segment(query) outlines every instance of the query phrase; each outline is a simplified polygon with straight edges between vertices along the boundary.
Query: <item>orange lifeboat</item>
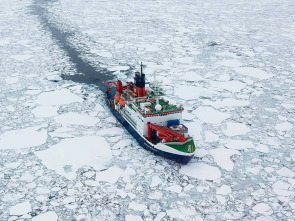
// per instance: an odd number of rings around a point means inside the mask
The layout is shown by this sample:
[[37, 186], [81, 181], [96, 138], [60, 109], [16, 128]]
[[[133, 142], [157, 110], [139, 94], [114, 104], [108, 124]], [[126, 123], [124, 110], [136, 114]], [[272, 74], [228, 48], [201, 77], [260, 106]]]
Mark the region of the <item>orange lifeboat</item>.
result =
[[119, 103], [123, 106], [125, 106], [125, 101], [121, 98], [119, 101]]
[[115, 94], [115, 97], [114, 98], [119, 101], [120, 99], [120, 95], [119, 94]]

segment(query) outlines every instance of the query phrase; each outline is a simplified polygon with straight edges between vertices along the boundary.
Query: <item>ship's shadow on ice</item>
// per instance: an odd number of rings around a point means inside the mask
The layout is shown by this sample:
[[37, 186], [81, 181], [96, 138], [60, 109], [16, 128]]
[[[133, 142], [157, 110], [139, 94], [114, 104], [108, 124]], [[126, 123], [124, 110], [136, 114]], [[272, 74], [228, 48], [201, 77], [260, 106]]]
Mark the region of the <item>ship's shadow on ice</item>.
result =
[[74, 65], [78, 74], [69, 74], [65, 73], [61, 74], [62, 79], [69, 80], [80, 83], [92, 84], [98, 86], [102, 90], [104, 90], [106, 86], [101, 84], [101, 82], [110, 80], [114, 79], [114, 72], [106, 69], [107, 68], [94, 67], [86, 61], [81, 58], [81, 52], [77, 50], [74, 46], [69, 43], [69, 37], [74, 36], [75, 33], [69, 31], [61, 28], [56, 24], [50, 21], [50, 12], [47, 10], [51, 3], [57, 2], [57, 0], [35, 0], [31, 6], [30, 5], [30, 10], [33, 15], [37, 16], [43, 28], [50, 33], [52, 38], [59, 46], [65, 53], [70, 59], [70, 60]]

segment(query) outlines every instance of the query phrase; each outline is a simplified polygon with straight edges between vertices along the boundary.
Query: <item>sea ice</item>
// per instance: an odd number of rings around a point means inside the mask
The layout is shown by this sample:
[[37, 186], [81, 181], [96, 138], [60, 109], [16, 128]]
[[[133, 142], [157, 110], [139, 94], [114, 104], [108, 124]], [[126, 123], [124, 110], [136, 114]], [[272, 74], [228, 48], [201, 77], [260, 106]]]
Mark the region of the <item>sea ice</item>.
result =
[[216, 194], [221, 195], [227, 195], [231, 193], [232, 191], [230, 186], [226, 185], [223, 185], [217, 189]]
[[155, 187], [162, 183], [162, 181], [159, 177], [158, 175], [157, 175], [153, 177], [150, 185], [151, 188]]
[[182, 189], [182, 187], [178, 185], [171, 185], [173, 186], [166, 187], [165, 190], [178, 193], [181, 193]]
[[58, 219], [58, 217], [56, 213], [52, 211], [50, 211], [39, 215], [32, 218], [32, 221], [57, 221]]
[[98, 181], [107, 182], [112, 184], [116, 183], [124, 171], [120, 168], [116, 166], [112, 166], [114, 167], [111, 167], [106, 170], [97, 172], [96, 175], [96, 181]]
[[239, 92], [244, 88], [245, 88], [247, 84], [244, 83], [240, 81], [234, 80], [230, 81], [226, 81], [224, 82], [212, 81], [211, 83], [212, 87], [214, 87], [218, 89], [230, 91], [234, 93]]
[[206, 123], [217, 124], [218, 124], [225, 120], [226, 119], [228, 119], [231, 115], [227, 113], [221, 112], [216, 110], [211, 107], [200, 107], [193, 111], [193, 112], [200, 120]]
[[11, 217], [13, 215], [20, 216], [28, 213], [32, 211], [31, 205], [29, 201], [24, 201], [26, 202], [20, 203], [10, 208], [10, 213]]
[[268, 73], [257, 68], [249, 67], [238, 67], [233, 69], [235, 70], [235, 71], [240, 74], [256, 78], [260, 80], [268, 79], [274, 76], [274, 75]]
[[136, 211], [143, 211], [147, 209], [147, 206], [143, 204], [137, 203], [133, 201], [130, 203], [129, 202], [129, 207], [128, 208], [133, 210]]
[[142, 221], [144, 220], [140, 217], [142, 216], [134, 215], [126, 215], [125, 217], [125, 221]]
[[53, 106], [57, 105], [61, 105], [68, 104], [76, 102], [82, 102], [83, 100], [82, 98], [77, 95], [72, 93], [67, 89], [60, 89], [62, 90], [57, 90], [49, 92], [45, 92], [41, 94], [37, 97], [36, 103], [44, 105], [53, 105]]
[[291, 123], [287, 122], [282, 122], [284, 123], [280, 123], [276, 125], [275, 124], [275, 129], [281, 131], [287, 131], [292, 129], [293, 127], [293, 125]]
[[45, 143], [47, 139], [47, 131], [44, 129], [39, 129], [42, 127], [30, 127], [28, 128], [16, 130], [8, 131], [0, 135], [0, 149], [18, 149], [39, 146]]
[[35, 108], [32, 110], [32, 114], [33, 113], [35, 117], [41, 117], [39, 118], [45, 117], [49, 117], [58, 115], [57, 114], [57, 112], [59, 108], [54, 106], [39, 106]]
[[242, 123], [239, 123], [227, 122], [227, 127], [225, 131], [224, 132], [225, 135], [230, 136], [242, 135], [248, 133], [250, 131], [249, 127]]
[[218, 64], [230, 67], [238, 67], [242, 65], [242, 64], [239, 60], [235, 59], [230, 59], [226, 60], [223, 60], [216, 63]]
[[124, 133], [124, 129], [117, 127], [113, 127], [111, 128], [100, 130], [95, 134], [102, 136], [109, 135], [111, 136], [120, 135], [122, 135]]
[[212, 90], [195, 86], [176, 86], [175, 89], [174, 94], [180, 98], [184, 100], [194, 100], [199, 98], [200, 97], [211, 97], [217, 93], [218, 92], [216, 92]]
[[55, 119], [57, 122], [62, 124], [65, 125], [69, 124], [87, 126], [93, 126], [100, 122], [100, 119], [98, 118], [86, 115], [82, 115], [77, 113], [71, 112], [56, 116]]
[[215, 180], [220, 178], [221, 177], [221, 173], [219, 169], [216, 167], [211, 166], [207, 164], [201, 163], [191, 163], [187, 165], [182, 165], [179, 171], [182, 174], [196, 178], [202, 180]]
[[219, 136], [217, 134], [210, 132], [212, 131], [207, 130], [204, 132], [205, 136], [205, 141], [210, 143], [211, 142], [215, 142], [219, 140]]
[[105, 169], [107, 164], [112, 160], [112, 154], [110, 148], [108, 144], [103, 137], [95, 136], [83, 136], [85, 137], [80, 137], [65, 139], [58, 143], [45, 150], [35, 152], [36, 155], [42, 162], [47, 168], [54, 170], [59, 174], [64, 176], [69, 179], [75, 179], [76, 175], [76, 171], [80, 168], [84, 166], [92, 166], [96, 170]]
[[238, 152], [240, 151], [234, 150], [223, 148], [218, 148], [209, 151], [210, 153], [213, 157], [218, 166], [219, 166], [223, 169], [227, 170], [228, 171], [232, 171], [234, 166], [234, 164], [231, 160], [230, 158], [231, 156], [237, 154], [237, 155], [241, 154]]
[[217, 109], [227, 107], [236, 107], [247, 106], [251, 103], [249, 101], [245, 100], [239, 100], [232, 98], [224, 98], [226, 99], [218, 100], [219, 101], [202, 100], [203, 104], [205, 105], [209, 105]]
[[256, 146], [255, 149], [256, 151], [264, 153], [268, 153], [269, 151], [269, 150], [268, 146], [264, 145], [265, 144], [260, 144]]
[[252, 208], [255, 212], [265, 215], [271, 215], [273, 212], [272, 208], [267, 204], [265, 203], [261, 203], [257, 204]]
[[247, 149], [254, 148], [254, 146], [252, 142], [253, 141], [247, 140], [228, 140], [230, 141], [226, 143], [225, 146], [230, 149], [241, 150]]
[[293, 171], [286, 167], [283, 167], [277, 171], [278, 174], [282, 176], [287, 177], [293, 178], [295, 175], [295, 173]]
[[196, 140], [201, 140], [202, 125], [201, 125], [196, 122], [190, 122], [185, 124], [188, 129], [188, 133]]

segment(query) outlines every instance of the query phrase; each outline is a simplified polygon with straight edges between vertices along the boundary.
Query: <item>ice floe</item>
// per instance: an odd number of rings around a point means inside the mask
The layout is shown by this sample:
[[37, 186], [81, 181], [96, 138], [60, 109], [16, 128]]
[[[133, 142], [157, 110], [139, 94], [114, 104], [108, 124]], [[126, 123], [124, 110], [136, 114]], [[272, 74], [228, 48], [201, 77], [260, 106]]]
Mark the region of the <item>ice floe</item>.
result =
[[233, 69], [240, 74], [259, 79], [260, 80], [268, 79], [274, 76], [275, 75], [266, 72], [260, 69], [251, 67], [238, 67]]
[[44, 213], [36, 216], [32, 218], [32, 221], [57, 221], [58, 219], [58, 217], [56, 213], [52, 211], [51, 211]]
[[230, 118], [231, 115], [227, 113], [221, 112], [216, 110], [211, 107], [200, 107], [193, 111], [193, 112], [200, 120], [206, 123], [217, 124], [218, 124], [227, 119]]
[[45, 117], [49, 117], [56, 116], [57, 114], [57, 112], [59, 108], [54, 106], [39, 106], [35, 108], [32, 111], [32, 112], [35, 116], [36, 117], [41, 117], [39, 118]]
[[46, 143], [47, 137], [47, 131], [44, 129], [40, 129], [43, 127], [32, 127], [16, 130], [7, 131], [0, 135], [0, 149], [18, 149], [39, 146], [45, 143]]
[[289, 177], [291, 178], [295, 177], [295, 172], [294, 172], [288, 168], [287, 167], [283, 167], [277, 171], [278, 174], [285, 177]]
[[85, 137], [80, 137], [64, 139], [59, 143], [50, 147], [46, 150], [40, 151], [35, 152], [36, 155], [48, 169], [55, 170], [59, 174], [64, 176], [69, 179], [74, 179], [76, 176], [76, 171], [80, 168], [84, 166], [90, 166], [97, 170], [105, 169], [107, 164], [112, 160], [112, 154], [110, 148], [108, 144], [103, 137], [95, 136], [83, 136]]
[[204, 130], [205, 137], [205, 141], [210, 143], [211, 142], [215, 142], [219, 140], [219, 136], [217, 134], [210, 132], [212, 131], [207, 130], [205, 132]]
[[216, 190], [216, 194], [221, 195], [227, 195], [231, 193], [232, 193], [231, 187], [227, 185], [223, 185]]
[[36, 103], [43, 105], [53, 105], [53, 106], [57, 105], [61, 105], [68, 104], [76, 102], [82, 102], [83, 100], [82, 98], [75, 94], [71, 92], [67, 89], [62, 89], [60, 90], [56, 90], [48, 92], [41, 93], [37, 98], [36, 101]]
[[244, 124], [243, 123], [239, 123], [227, 122], [227, 127], [225, 131], [224, 130], [225, 135], [230, 136], [242, 135], [247, 133], [250, 132], [250, 128]]
[[280, 123], [275, 125], [275, 129], [281, 131], [287, 131], [292, 129], [293, 127], [293, 125], [291, 123], [287, 122], [282, 122], [284, 123]]
[[143, 211], [147, 209], [147, 206], [143, 204], [142, 204], [132, 201], [133, 202], [129, 203], [129, 208], [135, 211]]
[[206, 100], [202, 100], [203, 104], [205, 105], [209, 105], [217, 109], [219, 108], [230, 107], [238, 107], [247, 106], [251, 103], [249, 101], [245, 100], [240, 100], [232, 98], [227, 98], [220, 100], [216, 101]]
[[94, 126], [101, 120], [98, 118], [87, 115], [82, 115], [77, 113], [71, 112], [69, 112], [55, 117], [56, 122], [60, 123], [64, 125], [72, 124], [73, 125], [93, 126]]
[[253, 141], [247, 140], [229, 140], [225, 145], [226, 147], [230, 149], [241, 150], [249, 149], [254, 148], [254, 146], [252, 142]]
[[18, 216], [30, 213], [32, 210], [31, 205], [29, 201], [24, 201], [26, 202], [23, 202], [11, 207], [9, 211], [10, 211], [10, 215], [14, 215]]
[[103, 171], [100, 171], [96, 173], [96, 181], [107, 182], [112, 184], [116, 183], [124, 171], [120, 168], [116, 166], [112, 166], [114, 167], [109, 167], [109, 168]]
[[207, 164], [201, 163], [189, 163], [191, 164], [181, 166], [181, 167], [179, 171], [182, 174], [196, 178], [202, 180], [215, 180], [220, 178], [221, 177], [221, 173], [219, 169], [217, 167], [211, 166]]
[[232, 160], [229, 158], [233, 155], [238, 155], [240, 154], [239, 151], [230, 149], [222, 148], [218, 148], [209, 151], [212, 156], [217, 164], [219, 166], [223, 169], [227, 170], [228, 171], [232, 171], [234, 166], [234, 164]]
[[206, 88], [203, 88], [195, 86], [176, 86], [175, 89], [174, 94], [180, 98], [184, 100], [194, 100], [199, 98], [200, 97], [211, 97], [217, 93], [217, 92], [214, 91]]
[[258, 204], [257, 204], [252, 208], [255, 212], [265, 215], [271, 215], [273, 212], [272, 208], [266, 203], [260, 203]]

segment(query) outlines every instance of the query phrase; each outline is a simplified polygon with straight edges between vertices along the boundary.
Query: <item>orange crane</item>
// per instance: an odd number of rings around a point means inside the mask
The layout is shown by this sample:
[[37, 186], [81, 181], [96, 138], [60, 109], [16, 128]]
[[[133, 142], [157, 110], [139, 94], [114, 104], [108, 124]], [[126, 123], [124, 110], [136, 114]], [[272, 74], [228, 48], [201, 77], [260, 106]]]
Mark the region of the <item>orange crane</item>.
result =
[[114, 84], [116, 87], [116, 91], [120, 93], [122, 93], [122, 91], [128, 88], [135, 83], [131, 82], [126, 82], [128, 83], [124, 86], [123, 86], [121, 81], [119, 80], [115, 81], [102, 82], [102, 84], [108, 84], [107, 91], [108, 92], [112, 91], [111, 90], [111, 84]]
[[177, 138], [179, 142], [185, 142], [186, 140], [186, 138], [184, 134], [180, 133], [174, 131], [169, 128], [150, 123], [147, 123], [148, 129], [148, 140], [151, 140], [152, 138], [152, 131], [155, 130], [158, 132], [158, 136], [160, 139], [164, 139], [168, 142], [174, 141], [174, 138]]

